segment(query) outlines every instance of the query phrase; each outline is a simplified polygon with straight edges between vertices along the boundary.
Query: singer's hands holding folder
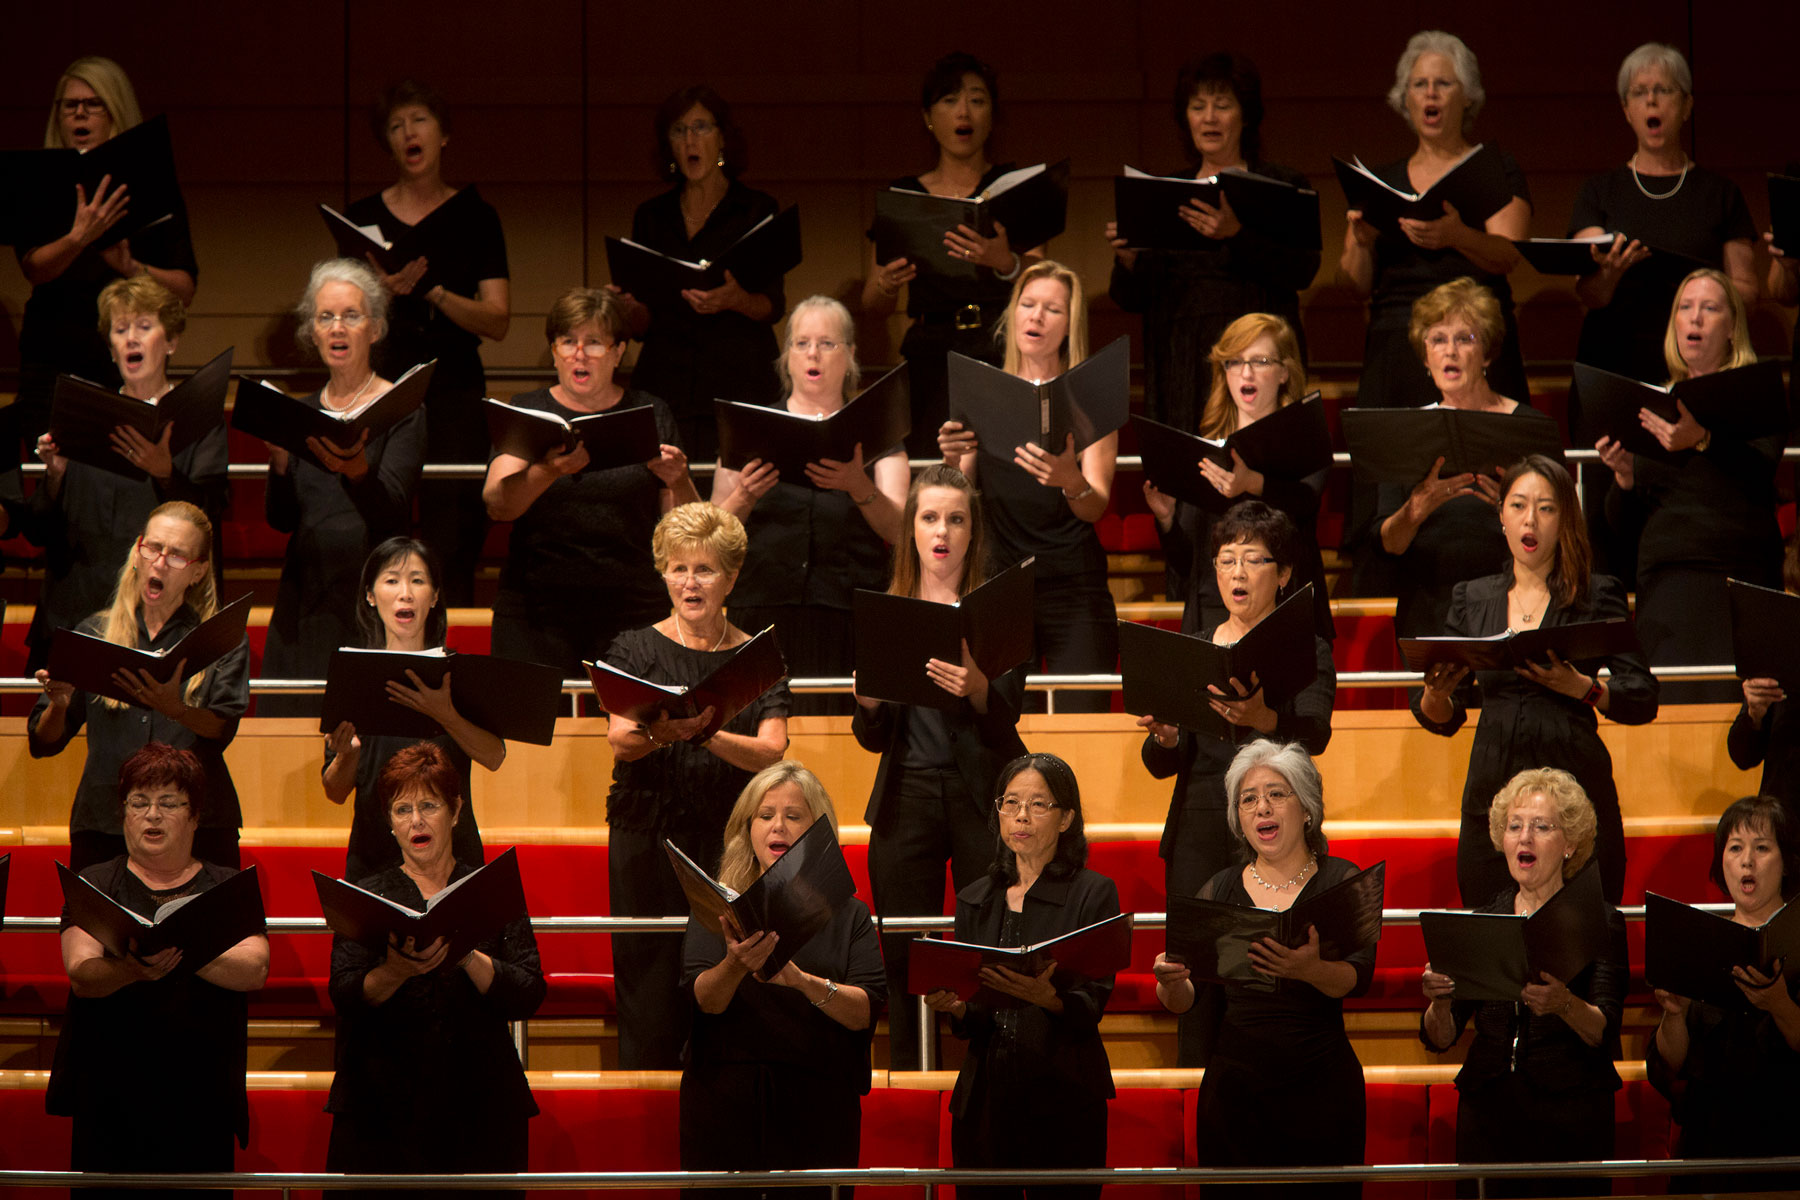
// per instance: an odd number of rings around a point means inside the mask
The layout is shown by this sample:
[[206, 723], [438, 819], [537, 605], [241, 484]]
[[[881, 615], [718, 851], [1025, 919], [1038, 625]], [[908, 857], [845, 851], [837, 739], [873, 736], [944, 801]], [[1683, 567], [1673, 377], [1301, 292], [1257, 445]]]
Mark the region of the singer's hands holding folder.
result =
[[1446, 200], [1443, 205], [1444, 215], [1430, 220], [1403, 217], [1399, 219], [1400, 230], [1413, 244], [1423, 249], [1460, 249], [1465, 242], [1465, 234], [1474, 231], [1460, 219], [1459, 212]]
[[173, 473], [171, 444], [174, 431], [174, 422], [168, 422], [157, 441], [152, 442], [134, 427], [127, 425], [116, 426], [109, 437], [113, 449], [136, 467], [158, 480], [167, 480]]
[[1595, 448], [1603, 464], [1612, 471], [1616, 483], [1621, 490], [1628, 491], [1634, 487], [1635, 479], [1635, 466], [1632, 454], [1619, 442], [1609, 437], [1601, 437], [1595, 444]]
[[53, 497], [58, 492], [69, 461], [60, 454], [57, 446], [50, 433], [46, 432], [38, 436], [35, 453], [40, 462], [44, 464], [46, 469], [46, 485]]
[[[440, 725], [446, 725], [456, 720], [457, 714], [451, 699], [452, 672], [446, 671], [439, 686], [435, 688], [428, 686], [415, 671], [408, 668], [405, 673], [412, 686], [390, 679], [386, 684], [388, 698], [393, 702], [430, 717]], [[344, 722], [339, 728], [343, 728], [350, 723]]]
[[1128, 240], [1118, 235], [1117, 221], [1107, 221], [1104, 227], [1104, 236], [1113, 250], [1117, 261], [1128, 271], [1134, 269], [1139, 252], [1130, 248]]
[[1664, 449], [1675, 453], [1699, 447], [1707, 438], [1708, 432], [1692, 415], [1681, 400], [1677, 399], [1678, 421], [1670, 422], [1647, 408], [1639, 409], [1639, 420], [1642, 427], [1653, 436]]
[[113, 676], [113, 684], [132, 697], [132, 702], [178, 721], [188, 707], [182, 695], [182, 680], [184, 675], [186, 658], [177, 662], [167, 681], [159, 681], [146, 670], [117, 670]]
[[1563, 695], [1576, 699], [1584, 698], [1595, 681], [1551, 651], [1548, 655], [1549, 663], [1541, 665], [1532, 661], [1515, 669], [1520, 677]]
[[985, 987], [1020, 999], [1054, 1013], [1063, 1011], [1063, 1002], [1050, 980], [1058, 966], [1053, 960], [1036, 976], [1026, 975], [1001, 966], [982, 967], [977, 977]]
[[969, 699], [978, 712], [985, 712], [989, 683], [988, 679], [975, 662], [967, 638], [961, 641], [961, 664], [955, 664], [934, 658], [927, 660], [926, 671], [932, 682], [952, 696]]
[[1760, 729], [1764, 718], [1772, 704], [1786, 700], [1785, 692], [1777, 680], [1770, 678], [1750, 678], [1743, 681], [1742, 687], [1747, 714], [1754, 726]]
[[[658, 457], [647, 461], [644, 465], [665, 488], [675, 490], [687, 475], [688, 465], [687, 455], [678, 447], [670, 444], [660, 444]], [[581, 447], [582, 455], [586, 455], [585, 442]], [[678, 498], [676, 503], [682, 503]]]
[[365, 428], [348, 447], [317, 437], [306, 438], [306, 447], [328, 471], [344, 475], [354, 481], [364, 479], [370, 468], [365, 452], [370, 439], [370, 431]]
[[1230, 450], [1232, 469], [1228, 471], [1208, 459], [1201, 459], [1198, 465], [1202, 474], [1223, 497], [1230, 498], [1245, 494], [1262, 495], [1265, 485], [1265, 478], [1262, 473], [1249, 468], [1235, 447]]
[[728, 269], [724, 273], [725, 282], [721, 286], [711, 289], [683, 289], [679, 294], [697, 314], [710, 315], [728, 311], [735, 311], [759, 320], [759, 315], [753, 311], [757, 298], [743, 288]]
[[944, 244], [950, 257], [989, 268], [999, 274], [1013, 270], [1016, 257], [1009, 243], [1004, 225], [996, 219], [994, 223], [995, 235], [991, 238], [983, 237], [977, 230], [965, 224], [959, 224], [956, 229], [945, 233]]
[[1274, 733], [1277, 723], [1277, 714], [1267, 706], [1258, 676], [1253, 671], [1248, 688], [1235, 677], [1228, 681], [1237, 694], [1235, 699], [1215, 685], [1208, 685], [1208, 690], [1215, 698], [1209, 700], [1210, 707], [1231, 725], [1254, 729], [1265, 734]]
[[390, 293], [396, 295], [410, 295], [428, 270], [428, 259], [422, 255], [410, 261], [394, 274], [387, 274], [372, 252], [364, 256], [371, 267], [375, 270]]
[[86, 247], [101, 237], [128, 213], [127, 186], [122, 182], [108, 192], [111, 176], [107, 174], [97, 183], [93, 199], [89, 200], [82, 184], [75, 184], [75, 210], [68, 237], [79, 246]]
[[978, 450], [979, 444], [975, 433], [960, 422], [952, 420], [943, 423], [938, 432], [938, 445], [945, 462], [950, 466], [967, 473], [969, 469], [969, 460]]
[[1204, 237], [1217, 240], [1228, 239], [1237, 235], [1242, 229], [1242, 224], [1236, 216], [1227, 196], [1221, 190], [1217, 207], [1211, 206], [1196, 198], [1191, 198], [1177, 209], [1179, 218]]
[[1015, 448], [1014, 463], [1027, 472], [1042, 486], [1059, 488], [1066, 494], [1072, 490], [1079, 491], [1090, 486], [1082, 473], [1074, 435], [1066, 434], [1063, 450], [1054, 454], [1032, 442]]

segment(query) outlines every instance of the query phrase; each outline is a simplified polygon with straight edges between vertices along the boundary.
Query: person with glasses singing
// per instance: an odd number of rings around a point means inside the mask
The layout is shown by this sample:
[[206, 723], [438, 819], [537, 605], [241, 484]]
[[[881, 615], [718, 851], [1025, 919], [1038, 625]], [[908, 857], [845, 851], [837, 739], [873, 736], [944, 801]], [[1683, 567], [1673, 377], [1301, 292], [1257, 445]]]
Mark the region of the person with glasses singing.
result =
[[[1278, 707], [1269, 706], [1255, 678], [1234, 681], [1237, 695], [1217, 694], [1210, 705], [1230, 726], [1233, 737], [1223, 740], [1197, 730], [1185, 730], [1144, 716], [1137, 723], [1148, 732], [1141, 748], [1141, 760], [1153, 778], [1175, 780], [1158, 852], [1164, 861], [1166, 894], [1192, 896], [1233, 861], [1239, 846], [1228, 825], [1230, 805], [1225, 784], [1230, 766], [1242, 747], [1261, 738], [1302, 745], [1310, 754], [1323, 754], [1330, 740], [1336, 678], [1330, 643], [1315, 633], [1312, 641], [1318, 674], [1309, 686]], [[1271, 613], [1292, 587], [1302, 540], [1292, 521], [1283, 513], [1255, 499], [1241, 501], [1211, 525], [1209, 568], [1226, 611], [1223, 620], [1191, 629], [1191, 634], [1219, 644], [1235, 644]], [[1209, 1050], [1208, 1021], [1198, 1015], [1182, 1018], [1178, 1056], [1183, 1066], [1202, 1066]], [[1197, 607], [1190, 598], [1186, 627]]]
[[[264, 511], [272, 528], [289, 536], [260, 670], [265, 678], [323, 678], [333, 650], [356, 641], [355, 601], [358, 572], [371, 546], [410, 528], [412, 498], [421, 476], [425, 444], [425, 413], [418, 409], [384, 432], [341, 443], [309, 438], [310, 459], [272, 445]], [[386, 335], [389, 294], [369, 265], [348, 259], [332, 259], [315, 264], [302, 300], [294, 307], [301, 350], [319, 357], [329, 373], [326, 385], [304, 402], [345, 419], [361, 411], [393, 386], [373, 366], [373, 347]], [[258, 703], [258, 716], [318, 716], [320, 696], [265, 696]]]
[[[955, 1168], [1096, 1168], [1106, 1166], [1107, 1101], [1115, 1095], [1107, 1053], [1098, 1027], [1114, 985], [1114, 976], [1088, 980], [1065, 976], [1059, 984], [1053, 964], [1036, 977], [996, 966], [981, 970], [982, 991], [966, 1003], [947, 989], [928, 993], [924, 1002], [934, 1011], [949, 1014], [953, 1033], [970, 1043], [950, 1100], [952, 1157]], [[954, 940], [992, 946], [1025, 946], [1079, 930], [1120, 913], [1115, 881], [1086, 867], [1088, 849], [1078, 784], [1070, 766], [1055, 755], [1034, 752], [1011, 761], [997, 778], [998, 846], [987, 874], [958, 892]], [[1069, 1200], [1094, 1200], [1100, 1186], [1019, 1187], [1010, 1186], [959, 1188], [982, 1200], [1006, 1200], [1034, 1193]], [[1024, 1003], [996, 1005], [982, 998], [996, 993]]]
[[[674, 411], [681, 431], [680, 443], [699, 462], [716, 458], [715, 398], [769, 405], [780, 396], [773, 366], [776, 348], [773, 325], [782, 318], [786, 304], [782, 275], [746, 275], [741, 279], [728, 270], [720, 287], [682, 291], [679, 303], [647, 305], [649, 322], [633, 373], [634, 385], [664, 399]], [[674, 92], [658, 106], [653, 121], [652, 161], [659, 176], [672, 184], [669, 190], [640, 204], [633, 215], [631, 241], [689, 263], [715, 260], [779, 208], [773, 196], [746, 186], [738, 178], [747, 165], [747, 143], [724, 98], [707, 85], [693, 85]]]
[[[3, 452], [10, 457], [19, 438], [34, 438], [45, 429], [56, 373], [72, 374], [107, 387], [120, 382], [104, 338], [97, 335], [93, 325], [96, 300], [105, 287], [116, 280], [146, 273], [186, 305], [193, 303], [198, 272], [185, 205], [178, 192], [168, 219], [149, 224], [125, 238], [114, 237], [114, 227], [129, 216], [157, 217], [161, 213], [131, 213], [133, 200], [125, 183], [106, 175], [91, 195], [79, 184], [59, 200], [68, 223], [64, 229], [42, 232], [53, 240], [15, 247], [21, 271], [33, 288], [25, 306], [18, 339], [19, 395], [9, 410], [13, 424], [0, 423], [12, 445]], [[140, 107], [129, 79], [117, 61], [91, 55], [72, 62], [59, 77], [45, 130], [45, 149], [89, 151], [141, 123]]]
[[[101, 1172], [230, 1172], [234, 1164], [234, 1144], [248, 1146], [249, 1114], [245, 1085], [247, 1054], [247, 993], [260, 989], [268, 977], [270, 946], [263, 932], [250, 934], [206, 963], [184, 962], [183, 950], [172, 946], [149, 956], [115, 956], [64, 913], [60, 943], [71, 992], [45, 1097], [46, 1112], [73, 1118], [70, 1169]], [[211, 790], [197, 754], [152, 740], [126, 758], [110, 782], [112, 815], [124, 831], [122, 854], [80, 870], [84, 880], [116, 903], [148, 921], [165, 905], [205, 893], [238, 873], [234, 866], [212, 862], [194, 851]], [[126, 1197], [127, 1189], [92, 1189], [102, 1196]], [[146, 1105], [157, 1105], [157, 1116], [146, 1115]]]
[[[1246, 947], [1248, 960], [1271, 986], [1256, 988], [1231, 984], [1208, 988], [1216, 1046], [1207, 1063], [1196, 1110], [1197, 1163], [1215, 1167], [1361, 1165], [1365, 1155], [1366, 1109], [1362, 1068], [1343, 1025], [1343, 999], [1363, 995], [1371, 983], [1377, 955], [1373, 944], [1341, 961], [1322, 958], [1317, 930], [1311, 930], [1306, 945], [1291, 949], [1268, 937]], [[1305, 745], [1258, 740], [1243, 747], [1232, 760], [1223, 785], [1230, 802], [1223, 813], [1239, 860], [1210, 878], [1196, 894], [1203, 898], [1250, 908], [1285, 910], [1359, 873], [1355, 863], [1328, 854], [1322, 781]], [[1188, 967], [1159, 953], [1154, 965], [1158, 999], [1168, 1010], [1183, 1014], [1195, 1010], [1197, 992]], [[1206, 1186], [1206, 1196], [1361, 1196], [1360, 1183], [1291, 1188]], [[1298, 1081], [1304, 1081], [1309, 1128], [1305, 1138], [1269, 1116], [1289, 1102]]]
[[642, 464], [590, 471], [586, 445], [533, 462], [501, 451], [490, 459], [483, 495], [492, 519], [513, 522], [493, 608], [492, 649], [499, 656], [557, 666], [570, 678], [583, 674], [582, 662], [597, 659], [617, 635], [650, 623], [661, 613], [664, 594], [648, 551], [657, 520], [674, 506], [697, 500], [674, 414], [662, 400], [614, 380], [629, 338], [627, 303], [612, 291], [575, 287], [556, 299], [545, 317], [545, 329], [558, 383], [514, 397], [511, 404], [572, 421], [586, 415], [651, 406], [661, 442], [659, 456]]
[[[1456, 873], [1464, 905], [1481, 904], [1505, 883], [1505, 863], [1487, 847], [1485, 799], [1526, 766], [1558, 767], [1579, 780], [1597, 819], [1597, 855], [1606, 895], [1616, 904], [1623, 895], [1626, 846], [1611, 757], [1597, 730], [1599, 713], [1620, 724], [1644, 724], [1656, 718], [1660, 686], [1639, 652], [1594, 661], [1566, 662], [1556, 657], [1515, 670], [1478, 672], [1481, 716], [1471, 748], [1463, 799]], [[1511, 466], [1501, 483], [1500, 522], [1511, 559], [1504, 570], [1455, 585], [1444, 623], [1430, 633], [1462, 637], [1485, 637], [1584, 622], [1629, 619], [1626, 592], [1617, 580], [1595, 571], [1573, 479], [1560, 462], [1535, 454]], [[1467, 698], [1457, 689], [1470, 675], [1467, 667], [1441, 662], [1426, 670], [1423, 690], [1414, 694], [1411, 711], [1425, 729], [1444, 736], [1454, 735], [1467, 720]]]
[[[615, 761], [607, 805], [611, 914], [621, 916], [685, 916], [689, 906], [662, 844], [669, 838], [704, 870], [717, 874], [727, 817], [751, 776], [782, 758], [788, 744], [789, 690], [785, 682], [771, 688], [707, 737], [712, 709], [690, 719], [661, 718], [646, 725], [617, 713], [610, 716], [607, 736]], [[745, 560], [748, 538], [739, 519], [711, 503], [695, 502], [675, 507], [656, 524], [651, 549], [671, 606], [665, 619], [618, 635], [605, 652], [606, 663], [657, 684], [691, 686], [702, 682], [752, 636], [726, 619], [725, 605]], [[678, 1069], [692, 1009], [680, 990], [682, 958], [680, 940], [655, 933], [613, 936], [619, 1032], [619, 1064], [622, 1069]]]
[[[1542, 972], [1524, 985], [1516, 1001], [1458, 1000], [1455, 981], [1427, 963], [1420, 981], [1429, 1004], [1421, 1018], [1419, 1040], [1436, 1054], [1449, 1052], [1472, 1021], [1475, 1033], [1457, 1077], [1456, 1160], [1461, 1163], [1590, 1161], [1614, 1158], [1614, 1094], [1622, 1085], [1614, 1063], [1621, 1058], [1620, 1029], [1630, 973], [1624, 920], [1612, 905], [1603, 901], [1606, 938], [1595, 960], [1566, 981]], [[1580, 784], [1566, 771], [1545, 768], [1520, 771], [1495, 796], [1487, 814], [1490, 844], [1504, 857], [1509, 879], [1478, 912], [1529, 917], [1587, 865], [1594, 852], [1596, 814]], [[1604, 1176], [1481, 1180], [1487, 1196], [1610, 1195], [1613, 1182]]]
[[[331, 1172], [385, 1174], [523, 1172], [528, 1166], [528, 1121], [538, 1113], [509, 1024], [529, 1018], [545, 999], [546, 985], [529, 913], [508, 913], [505, 927], [453, 962], [444, 937], [423, 945], [389, 936], [388, 945], [374, 948], [334, 935], [329, 989], [337, 1019], [334, 1076], [326, 1108], [333, 1116], [325, 1168]], [[455, 767], [441, 746], [421, 742], [394, 754], [375, 784], [390, 836], [401, 849], [398, 864], [356, 882], [369, 892], [414, 911], [480, 866], [456, 858], [453, 834], [466, 806]]]
[[[115, 792], [123, 762], [153, 741], [192, 751], [201, 763], [206, 793], [195, 844], [204, 861], [234, 868], [238, 865], [239, 798], [223, 757], [249, 704], [248, 675], [249, 652], [247, 639], [183, 684], [179, 675], [162, 684], [143, 671], [121, 672], [114, 682], [131, 698], [129, 703], [84, 692], [40, 669], [35, 676], [43, 690], [28, 720], [28, 747], [33, 758], [58, 755], [85, 727], [88, 751], [70, 818], [70, 866], [76, 871], [117, 857], [127, 849]], [[209, 559], [213, 528], [203, 511], [183, 501], [169, 501], [154, 509], [135, 543], [127, 549], [110, 606], [89, 616], [78, 631], [126, 647], [154, 652], [170, 649], [218, 610], [218, 602]]]
[[[901, 445], [858, 446], [850, 461], [821, 460], [807, 465], [805, 479], [782, 479], [772, 464], [752, 459], [739, 471], [721, 468], [714, 476], [711, 499], [746, 523], [750, 545], [734, 608], [739, 623], [754, 629], [775, 625], [791, 672], [799, 676], [846, 676], [854, 663], [852, 597], [857, 589], [881, 590], [887, 582], [890, 544], [900, 545], [901, 511], [907, 496], [909, 469]], [[828, 296], [814, 295], [796, 305], [787, 323], [786, 346], [776, 365], [788, 394], [783, 407], [792, 414], [822, 419], [842, 409], [855, 392], [860, 376], [853, 319], [846, 307]], [[852, 702], [845, 696], [797, 696], [795, 714], [851, 712]]]

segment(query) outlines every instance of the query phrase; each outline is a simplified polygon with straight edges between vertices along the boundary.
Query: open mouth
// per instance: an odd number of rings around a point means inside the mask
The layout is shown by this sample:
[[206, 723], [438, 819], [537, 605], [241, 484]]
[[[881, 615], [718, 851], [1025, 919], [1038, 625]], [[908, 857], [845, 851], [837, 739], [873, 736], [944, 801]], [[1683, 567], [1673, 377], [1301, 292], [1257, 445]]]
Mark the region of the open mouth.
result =
[[141, 837], [146, 841], [161, 841], [166, 835], [165, 830], [160, 827], [148, 827], [143, 830]]
[[144, 361], [145, 357], [142, 351], [128, 351], [125, 357], [125, 365], [129, 368], [135, 368], [141, 366]]
[[1746, 896], [1753, 895], [1757, 889], [1757, 878], [1753, 875], [1746, 874], [1739, 879], [1739, 892]]
[[766, 848], [770, 855], [777, 858], [785, 854], [791, 846], [788, 842], [781, 840], [773, 840], [767, 843]]
[[1252, 403], [1259, 392], [1255, 384], [1243, 384], [1239, 391], [1239, 395], [1240, 401], [1246, 404]]
[[973, 132], [972, 125], [965, 123], [958, 123], [954, 129], [954, 135], [959, 138], [967, 138], [972, 136]]
[[1258, 823], [1255, 827], [1256, 836], [1263, 841], [1271, 841], [1280, 833], [1280, 827], [1278, 822], [1271, 820]]
[[422, 160], [424, 153], [423, 145], [412, 143], [405, 146], [403, 153], [405, 160], [409, 163], [416, 163]]
[[822, 378], [822, 371], [815, 367], [813, 368], [808, 368], [806, 372], [806, 378], [813, 380]]
[[92, 133], [91, 127], [85, 126], [76, 126], [71, 132], [71, 139], [77, 141], [83, 141], [90, 137]]
[[1657, 116], [1648, 116], [1645, 123], [1647, 131], [1655, 132], [1660, 130], [1663, 122], [1661, 117]]
[[415, 610], [411, 607], [395, 608], [394, 614], [394, 618], [397, 623], [411, 623], [415, 618]]
[[947, 559], [950, 552], [948, 545], [943, 543], [933, 545], [931, 552], [932, 556], [937, 559]]
[[409, 839], [411, 845], [416, 848], [422, 848], [429, 845], [433, 840], [432, 835], [428, 832], [414, 832]]
[[1521, 850], [1515, 854], [1515, 861], [1520, 868], [1527, 870], [1535, 866], [1539, 858], [1533, 851]]
[[344, 355], [349, 353], [349, 344], [347, 340], [341, 339], [334, 339], [329, 342], [327, 348], [329, 353], [336, 355]]
[[590, 369], [582, 366], [578, 366], [571, 369], [571, 382], [580, 385], [585, 384], [590, 380], [592, 373]]
[[685, 157], [685, 161], [688, 166], [692, 168], [698, 168], [702, 161], [699, 153], [688, 153]]
[[152, 575], [144, 581], [144, 593], [146, 598], [151, 601], [159, 599], [164, 592], [166, 587], [165, 581], [159, 577]]
[[1531, 533], [1526, 533], [1521, 535], [1520, 541], [1523, 548], [1529, 552], [1535, 552], [1539, 545], [1539, 541], [1536, 535]]
[[1426, 121], [1434, 123], [1440, 119], [1442, 115], [1442, 110], [1441, 106], [1434, 104], [1426, 104], [1421, 112]]
[[1232, 600], [1239, 603], [1247, 603], [1250, 597], [1250, 593], [1246, 587], [1240, 585], [1231, 588], [1229, 594]]

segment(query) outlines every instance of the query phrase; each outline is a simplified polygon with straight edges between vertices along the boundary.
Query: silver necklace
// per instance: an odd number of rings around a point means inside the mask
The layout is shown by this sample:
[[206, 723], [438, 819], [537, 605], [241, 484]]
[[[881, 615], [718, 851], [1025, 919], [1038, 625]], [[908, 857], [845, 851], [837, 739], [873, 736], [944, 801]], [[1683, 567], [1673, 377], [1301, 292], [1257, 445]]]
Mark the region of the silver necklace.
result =
[[1684, 158], [1684, 163], [1675, 186], [1666, 193], [1654, 193], [1644, 186], [1635, 163], [1636, 157], [1635, 152], [1628, 164], [1638, 190], [1645, 196], [1654, 201], [1666, 200], [1677, 194], [1681, 189], [1692, 164], [1690, 160]]
[[334, 407], [331, 403], [329, 382], [326, 387], [324, 399], [326, 407], [341, 411], [349, 409], [371, 385], [376, 377], [376, 372], [372, 369], [362, 385], [349, 397], [340, 404]]
[[[687, 645], [682, 628], [682, 623], [679, 617], [675, 617], [674, 624], [680, 641], [685, 649], [693, 649]], [[724, 638], [729, 627], [729, 623], [725, 621], [719, 635], [709, 653], [717, 651]]]
[[1253, 861], [1250, 868], [1251, 873], [1256, 882], [1266, 890], [1277, 891], [1288, 889], [1300, 884], [1316, 865], [1316, 854], [1313, 854], [1295, 877], [1282, 884], [1272, 884], [1263, 879]]

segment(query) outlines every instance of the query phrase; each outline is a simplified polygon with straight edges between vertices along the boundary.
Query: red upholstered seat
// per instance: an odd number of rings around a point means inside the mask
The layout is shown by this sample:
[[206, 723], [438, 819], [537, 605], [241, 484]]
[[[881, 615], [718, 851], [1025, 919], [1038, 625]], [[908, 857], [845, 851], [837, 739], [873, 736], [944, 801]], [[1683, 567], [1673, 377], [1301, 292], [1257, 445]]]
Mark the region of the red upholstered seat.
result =
[[[939, 1131], [943, 1100], [937, 1091], [875, 1087], [863, 1100], [859, 1168], [938, 1166]], [[923, 1188], [858, 1188], [858, 1195], [874, 1200], [922, 1200]]]
[[[0, 1170], [68, 1170], [70, 1161], [71, 1120], [50, 1116], [44, 1112], [44, 1091], [40, 1088], [0, 1088], [0, 1162]], [[24, 1196], [57, 1194], [22, 1188], [17, 1194]]]
[[[1428, 1162], [1428, 1089], [1424, 1084], [1366, 1083], [1366, 1131], [1365, 1158], [1369, 1164], [1407, 1164]], [[1365, 1200], [1419, 1200], [1426, 1194], [1423, 1184], [1385, 1183], [1364, 1186]]]
[[[1179, 1167], [1187, 1164], [1192, 1152], [1193, 1121], [1186, 1117], [1181, 1089], [1122, 1088], [1108, 1106], [1107, 1167]], [[1127, 1200], [1140, 1195], [1147, 1200], [1182, 1200], [1183, 1187], [1139, 1187], [1109, 1186], [1103, 1190], [1107, 1200]]]
[[[1164, 890], [1164, 866], [1154, 841], [1091, 842], [1089, 860], [1090, 868], [1113, 879], [1119, 890], [1122, 912], [1160, 912], [1167, 908]], [[1167, 942], [1163, 930], [1141, 929], [1134, 931], [1131, 968], [1117, 976], [1108, 1012], [1162, 1012], [1162, 1007], [1155, 997], [1155, 980], [1150, 967]]]
[[[1334, 620], [1336, 635], [1333, 645], [1334, 666], [1339, 674], [1406, 669], [1395, 638], [1392, 616], [1385, 615], [1338, 615]], [[1403, 708], [1407, 703], [1405, 690], [1396, 688], [1339, 688], [1334, 707], [1341, 710]]]
[[[679, 1171], [679, 1092], [672, 1090], [608, 1089], [545, 1089], [534, 1092], [541, 1114], [530, 1122], [529, 1170], [533, 1171]], [[565, 1194], [607, 1197], [630, 1197], [634, 1200], [669, 1200], [667, 1191], [634, 1190]]]
[[323, 1089], [257, 1089], [250, 1090], [250, 1138], [248, 1147], [237, 1148], [234, 1167], [238, 1172], [325, 1172], [332, 1117], [323, 1110], [329, 1093]]
[[[535, 916], [602, 916], [610, 914], [606, 846], [518, 845], [517, 852], [529, 911]], [[539, 1010], [541, 1016], [607, 1016], [615, 1011], [611, 934], [591, 932], [542, 932], [537, 940], [548, 987], [546, 1000]], [[506, 847], [495, 845], [488, 847], [490, 858]]]
[[[68, 986], [62, 963], [60, 937], [56, 931], [41, 932], [10, 928], [0, 935], [0, 1013], [34, 1015], [63, 1013], [67, 1005]], [[11, 856], [4, 912], [9, 916], [54, 917], [61, 914], [62, 894], [55, 863], [69, 861], [68, 846], [16, 845], [0, 849]]]

